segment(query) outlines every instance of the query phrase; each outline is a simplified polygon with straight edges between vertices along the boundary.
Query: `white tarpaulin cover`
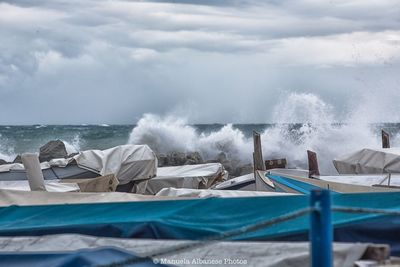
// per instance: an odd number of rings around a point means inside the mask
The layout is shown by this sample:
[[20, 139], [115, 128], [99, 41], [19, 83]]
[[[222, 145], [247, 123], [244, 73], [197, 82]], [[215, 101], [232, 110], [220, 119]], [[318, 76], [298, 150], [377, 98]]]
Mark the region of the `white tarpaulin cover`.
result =
[[114, 174], [118, 179], [120, 184], [125, 184], [131, 181], [133, 181], [153, 178], [157, 173], [157, 158], [154, 152], [146, 145], [123, 145], [104, 150], [90, 150], [81, 152], [76, 156], [74, 157], [78, 165], [83, 168], [87, 168], [98, 172], [102, 175]]
[[[74, 160], [74, 157], [69, 158], [65, 159], [63, 158], [53, 159], [48, 162], [42, 162], [41, 161], [40, 166], [42, 170], [47, 169], [51, 167], [64, 167], [66, 166]], [[25, 170], [24, 165], [21, 163], [9, 163], [11, 164], [6, 164], [0, 165], [0, 173], [2, 172], [15, 171], [20, 171]], [[78, 157], [78, 155], [74, 156]]]
[[[0, 173], [3, 172], [7, 172], [13, 170], [25, 170], [24, 165], [20, 163], [9, 163], [11, 164], [6, 164], [0, 165]], [[41, 169], [47, 169], [51, 167], [51, 164], [48, 162], [42, 162], [41, 164], [40, 162]], [[59, 159], [63, 161], [63, 164], [67, 165], [66, 159]], [[65, 164], [64, 162], [65, 160]]]
[[374, 186], [378, 185], [385, 186], [400, 186], [400, 174], [394, 174], [389, 176], [389, 174], [370, 174], [368, 175], [347, 175], [325, 176], [319, 176], [318, 179], [326, 181], [345, 183], [349, 184], [367, 186]]
[[[50, 180], [52, 181], [45, 180], [44, 182], [46, 190], [50, 192], [79, 192], [80, 190], [80, 186], [76, 183], [60, 183], [59, 181], [55, 180]], [[0, 189], [16, 190], [21, 191], [31, 191], [28, 180], [17, 180], [15, 181], [0, 181]]]
[[400, 173], [400, 148], [374, 149], [365, 148], [356, 152], [342, 156], [333, 160], [333, 163], [339, 174], [369, 174], [392, 173]]
[[238, 197], [272, 196], [282, 196], [282, 195], [286, 196], [293, 195], [293, 194], [281, 192], [265, 192], [251, 191], [229, 190], [223, 190], [205, 189], [201, 189], [169, 188], [164, 188], [155, 195], [158, 196], [182, 197], [198, 197], [202, 198], [211, 197], [223, 197], [227, 198]]
[[[158, 262], [176, 266], [258, 266], [269, 267], [310, 266], [309, 246], [309, 242], [250, 242], [236, 241], [234, 242], [212, 242], [207, 245], [196, 247], [191, 249], [178, 251], [155, 258]], [[142, 256], [150, 255], [157, 251], [164, 250], [169, 247], [187, 244], [194, 241], [162, 240], [132, 239], [96, 237], [73, 234], [65, 234], [61, 235], [52, 235], [36, 237], [0, 237], [0, 246], [3, 252], [49, 252], [72, 251], [80, 249], [90, 249], [110, 246], [133, 252], [134, 254]], [[353, 267], [355, 261], [358, 261], [364, 254], [369, 246], [369, 244], [353, 243], [333, 243], [333, 266], [338, 267]]]
[[112, 192], [94, 193], [72, 192], [57, 192], [35, 191], [4, 190], [0, 188], [0, 206], [3, 207], [13, 205], [25, 206], [38, 205], [61, 204], [88, 203], [124, 202], [156, 200], [175, 199], [174, 198], [150, 196], [147, 196], [129, 193]]
[[209, 163], [207, 164], [187, 165], [172, 167], [162, 167], [157, 169], [157, 176], [151, 179], [138, 183], [136, 187], [136, 193], [149, 194], [157, 194], [161, 189], [170, 187], [179, 188], [204, 189], [208, 188], [218, 181], [222, 181], [227, 178], [227, 174], [221, 163]]
[[[104, 150], [89, 150], [80, 152], [80, 153], [72, 158], [64, 159], [53, 159], [48, 162], [41, 162], [41, 169], [47, 169], [51, 167], [65, 167], [74, 160], [75, 160], [79, 167], [96, 172], [103, 176], [109, 174], [113, 174], [117, 177], [120, 184], [125, 184], [132, 181], [148, 179], [157, 175], [157, 158], [153, 151], [146, 145], [122, 145]], [[0, 172], [7, 172], [11, 170], [24, 170], [23, 164], [14, 163], [16, 164], [10, 164], [0, 165]]]

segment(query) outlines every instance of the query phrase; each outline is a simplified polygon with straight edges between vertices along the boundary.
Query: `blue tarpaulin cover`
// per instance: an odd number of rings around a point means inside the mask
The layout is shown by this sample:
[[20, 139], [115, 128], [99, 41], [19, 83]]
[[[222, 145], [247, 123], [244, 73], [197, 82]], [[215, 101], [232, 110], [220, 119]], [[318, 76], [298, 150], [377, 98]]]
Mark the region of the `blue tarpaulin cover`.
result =
[[[233, 198], [218, 198], [182, 200], [145, 201], [137, 202], [82, 204], [31, 206], [12, 206], [0, 208], [0, 235], [5, 236], [40, 235], [62, 233], [77, 233], [97, 236], [168, 239], [189, 239], [196, 240], [273, 218], [309, 206], [309, 195], [292, 195], [288, 196]], [[390, 243], [395, 254], [400, 252], [398, 245], [400, 240], [400, 218], [370, 214], [351, 214], [334, 212], [333, 217], [333, 223], [335, 227], [335, 241], [356, 241]], [[400, 210], [400, 193], [332, 194], [332, 205], [339, 206], [374, 208]], [[301, 239], [307, 239], [309, 216], [304, 216], [293, 220], [282, 223], [251, 233], [247, 233], [234, 239], [280, 240]]]

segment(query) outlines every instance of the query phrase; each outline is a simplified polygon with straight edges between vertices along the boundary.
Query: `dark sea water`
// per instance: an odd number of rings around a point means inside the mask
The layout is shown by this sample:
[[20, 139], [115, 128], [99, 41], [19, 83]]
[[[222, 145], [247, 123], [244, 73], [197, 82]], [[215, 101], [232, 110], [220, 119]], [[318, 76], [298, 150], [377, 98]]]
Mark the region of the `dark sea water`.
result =
[[[42, 145], [51, 140], [59, 139], [65, 142], [68, 148], [72, 150], [105, 149], [115, 146], [129, 143], [130, 134], [137, 125], [41, 125], [15, 126], [0, 126], [0, 153], [4, 155], [15, 156], [13, 155], [28, 152], [37, 152]], [[225, 125], [221, 124], [200, 124], [198, 125], [190, 125], [195, 129], [197, 133], [211, 134], [213, 132], [217, 132]], [[243, 132], [245, 136], [250, 136], [253, 129], [260, 131], [271, 126], [267, 124], [239, 124], [233, 126]]]
[[323, 170], [328, 173], [334, 172], [331, 162], [334, 157], [366, 147], [381, 147], [380, 130], [384, 129], [390, 133], [392, 146], [400, 146], [400, 124], [396, 123], [382, 124], [359, 124], [355, 125], [343, 124], [322, 124], [314, 125], [309, 123], [283, 124], [210, 124], [189, 125], [179, 120], [153, 120], [149, 119], [140, 121], [137, 125], [42, 125], [20, 126], [0, 126], [0, 158], [11, 161], [19, 154], [26, 152], [38, 152], [40, 146], [51, 140], [58, 139], [63, 140], [69, 153], [81, 150], [94, 149], [104, 149], [123, 144], [148, 144], [155, 152], [166, 153], [174, 151], [199, 151], [206, 158], [214, 158], [219, 152], [224, 152], [231, 158], [238, 159], [245, 163], [251, 161], [252, 145], [252, 131], [256, 130], [262, 134], [263, 149], [265, 158], [277, 158], [286, 157], [292, 167], [305, 167], [306, 150], [309, 149], [317, 151]]

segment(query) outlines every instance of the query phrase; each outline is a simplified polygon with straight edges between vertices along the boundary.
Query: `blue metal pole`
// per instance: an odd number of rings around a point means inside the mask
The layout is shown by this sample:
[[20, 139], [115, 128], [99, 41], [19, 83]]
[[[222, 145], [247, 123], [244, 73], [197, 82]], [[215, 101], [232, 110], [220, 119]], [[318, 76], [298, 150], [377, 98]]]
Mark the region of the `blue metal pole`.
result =
[[331, 207], [330, 190], [316, 190], [311, 192], [310, 206], [315, 209], [311, 212], [310, 233], [310, 242], [311, 246], [310, 250], [311, 258], [311, 267], [332, 267], [333, 263], [332, 254], [332, 247], [333, 233], [331, 219]]

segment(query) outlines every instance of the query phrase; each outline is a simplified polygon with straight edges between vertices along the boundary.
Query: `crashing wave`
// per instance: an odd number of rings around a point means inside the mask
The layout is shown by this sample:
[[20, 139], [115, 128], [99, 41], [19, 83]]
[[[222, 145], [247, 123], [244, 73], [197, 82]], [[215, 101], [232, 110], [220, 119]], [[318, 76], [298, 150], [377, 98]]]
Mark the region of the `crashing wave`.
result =
[[[293, 93], [277, 105], [273, 114], [275, 123], [272, 127], [268, 127], [261, 132], [264, 158], [287, 158], [291, 167], [301, 167], [305, 169], [307, 157], [306, 150], [315, 150], [318, 154], [321, 170], [326, 173], [335, 173], [331, 160], [338, 156], [364, 147], [378, 148], [381, 144], [377, 131], [368, 121], [359, 119], [360, 114], [353, 113], [341, 123], [335, 121], [332, 107], [313, 94], [303, 94]], [[231, 124], [227, 124], [220, 129], [210, 133], [199, 133], [194, 126], [189, 125], [185, 119], [171, 116], [164, 117], [152, 114], [145, 114], [139, 121], [130, 134], [129, 143], [138, 144], [147, 144], [158, 153], [199, 151], [204, 158], [211, 158], [221, 152], [226, 153], [229, 158], [239, 160], [243, 162], [251, 162], [252, 158], [253, 144], [251, 137], [246, 137], [244, 133]], [[397, 143], [399, 135], [393, 138], [393, 143]]]

